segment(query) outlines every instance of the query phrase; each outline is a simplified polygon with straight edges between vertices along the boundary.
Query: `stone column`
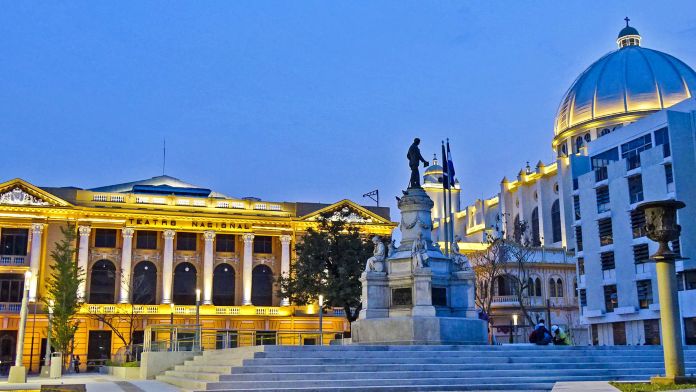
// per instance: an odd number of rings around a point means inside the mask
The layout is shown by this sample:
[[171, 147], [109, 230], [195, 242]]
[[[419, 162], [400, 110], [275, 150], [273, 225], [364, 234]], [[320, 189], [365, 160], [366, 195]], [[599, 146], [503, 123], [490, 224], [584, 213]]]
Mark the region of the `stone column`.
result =
[[243, 298], [242, 305], [252, 305], [251, 299], [252, 287], [252, 260], [253, 244], [254, 234], [248, 233], [242, 236], [244, 241], [243, 262]]
[[215, 235], [215, 231], [205, 231], [203, 236], [205, 241], [203, 262], [204, 266], [203, 271], [204, 282], [203, 299], [203, 304], [208, 305], [212, 304], [213, 284], [213, 275], [214, 253], [213, 247]]
[[[280, 235], [281, 247], [281, 276], [288, 276], [290, 272], [290, 249], [291, 235]], [[280, 304], [282, 306], [289, 306], [290, 304], [288, 297], [282, 297]]]
[[80, 268], [84, 278], [78, 287], [78, 298], [85, 299], [85, 291], [87, 276], [88, 271], [87, 270], [89, 250], [89, 241], [91, 230], [91, 226], [79, 226], [78, 228], [80, 240], [79, 239], [78, 262], [78, 268]]
[[175, 231], [171, 230], [165, 230], [163, 234], [164, 238], [162, 277], [162, 304], [168, 304], [172, 302], [173, 267], [174, 243]]
[[33, 303], [36, 299], [37, 291], [38, 274], [40, 266], [42, 247], [42, 233], [45, 226], [44, 224], [36, 223], [32, 225], [32, 231], [30, 255], [30, 270], [32, 274], [31, 276], [29, 292], [29, 298]]
[[132, 245], [132, 240], [135, 229], [126, 227], [122, 229], [122, 234], [123, 242], [121, 260], [121, 280], [120, 303], [126, 304], [130, 302], [130, 295], [129, 297], [131, 283]]

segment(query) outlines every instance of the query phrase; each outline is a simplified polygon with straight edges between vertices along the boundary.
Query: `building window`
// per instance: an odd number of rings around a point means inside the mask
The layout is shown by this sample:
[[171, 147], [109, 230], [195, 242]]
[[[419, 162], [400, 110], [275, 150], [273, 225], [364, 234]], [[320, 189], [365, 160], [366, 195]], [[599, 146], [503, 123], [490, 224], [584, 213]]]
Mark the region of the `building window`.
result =
[[610, 163], [618, 160], [618, 148], [614, 148], [596, 155], [591, 158], [592, 171], [593, 169], [595, 173], [595, 179], [597, 182], [608, 179], [608, 174], [607, 167]]
[[604, 285], [604, 290], [605, 308], [607, 313], [612, 312], [618, 305], [618, 297], [617, 292], [616, 285]]
[[685, 343], [688, 345], [696, 345], [696, 318], [685, 318], [684, 321]]
[[573, 196], [574, 216], [576, 221], [581, 219], [580, 206], [580, 198], [578, 195], [574, 195], [576, 196]]
[[193, 264], [186, 262], [178, 264], [174, 270], [173, 283], [173, 293], [172, 298], [174, 303], [180, 305], [195, 305], [196, 303], [197, 271]]
[[513, 221], [513, 226], [514, 224], [513, 231], [513, 238], [516, 243], [521, 243], [522, 234], [521, 229], [521, 224], [519, 216], [519, 214], [516, 214]]
[[654, 132], [655, 138], [655, 146], [663, 146], [663, 155], [665, 158], [670, 156], [671, 154], [669, 136], [668, 129], [665, 127]]
[[98, 260], [92, 267], [90, 278], [89, 303], [94, 304], [113, 304], [115, 299], [116, 277], [116, 270], [114, 264], [108, 260]]
[[587, 305], [587, 300], [586, 289], [580, 289], [579, 292], [579, 298], [581, 307], [586, 307]]
[[610, 201], [609, 188], [606, 186], [604, 186], [596, 189], [596, 198], [597, 210], [600, 214], [610, 210]]
[[563, 283], [561, 279], [559, 277], [558, 279], [550, 278], [549, 281], [549, 297], [556, 298], [560, 298], [564, 296], [563, 289]]
[[2, 228], [0, 231], [0, 251], [2, 255], [21, 256], [27, 255], [28, 229], [8, 228]]
[[645, 228], [645, 215], [643, 210], [636, 209], [631, 211], [631, 223], [633, 238], [637, 238], [642, 237], [646, 235]]
[[578, 257], [577, 260], [578, 270], [578, 274], [581, 275], [585, 275], [585, 265], [584, 258], [582, 257]]
[[230, 265], [224, 263], [219, 265], [214, 269], [213, 276], [213, 287], [212, 300], [214, 305], [219, 306], [233, 306], [235, 297], [235, 269]]
[[615, 261], [614, 254], [613, 250], [608, 252], [602, 252], [600, 255], [602, 270], [605, 271], [611, 270], [615, 269]]
[[157, 249], [157, 237], [158, 232], [154, 231], [144, 231], [138, 230], [136, 237], [136, 248], [141, 249]]
[[636, 282], [639, 304], [639, 309], [648, 309], [649, 305], [653, 303], [652, 288], [651, 279], [645, 280], [640, 280]]
[[235, 252], [235, 235], [229, 234], [218, 234], [215, 239], [216, 243], [216, 252]]
[[625, 322], [612, 322], [613, 341], [614, 345], [626, 345], [627, 341], [626, 340], [626, 326]]
[[148, 305], [152, 305], [156, 304], [157, 278], [157, 268], [152, 262], [144, 260], [138, 263], [135, 267], [133, 272], [131, 292], [132, 300], [132, 304]]
[[270, 268], [265, 265], [257, 265], [252, 272], [252, 286], [251, 301], [256, 306], [272, 306], [273, 284], [273, 274]]
[[552, 238], [554, 243], [559, 242], [562, 240], [561, 220], [560, 215], [560, 205], [558, 199], [553, 202], [551, 209]]
[[633, 246], [634, 262], [636, 264], [640, 264], [645, 263], [649, 261], [649, 248], [648, 244], [641, 244]]
[[644, 325], [645, 345], [660, 345], [660, 336], [659, 319], [652, 319], [650, 320], [643, 320]]
[[642, 175], [637, 175], [628, 178], [628, 186], [630, 203], [632, 204], [640, 202], [644, 200], [643, 192]]
[[664, 166], [666, 183], [668, 192], [673, 192], [675, 191], [674, 186], [673, 169], [672, 164], [668, 164]]
[[14, 303], [22, 301], [25, 277], [21, 274], [0, 274], [0, 303]]
[[685, 289], [688, 290], [696, 290], [696, 270], [688, 270], [683, 273], [684, 277], [684, 281]]
[[575, 229], [575, 234], [576, 244], [577, 250], [578, 252], [583, 251], [583, 246], [582, 227], [580, 226], [576, 226]]
[[116, 248], [116, 229], [95, 229], [94, 238], [95, 236], [95, 242], [94, 246], [98, 248]]
[[576, 154], [581, 152], [582, 149], [584, 144], [584, 141], [582, 136], [578, 136], [575, 140], [575, 152]]
[[255, 236], [253, 242], [253, 249], [254, 253], [263, 253], [268, 254], [272, 253], [272, 236]]
[[195, 251], [197, 247], [197, 233], [191, 233], [181, 232], [176, 234], [176, 247], [178, 251]]
[[605, 218], [598, 220], [598, 227], [600, 243], [601, 246], [609, 245], [613, 243], [612, 218]]
[[531, 224], [532, 228], [532, 246], [540, 246], [541, 244], [540, 239], [539, 220], [538, 207], [535, 207], [532, 212]]
[[652, 148], [651, 137], [650, 133], [643, 136], [621, 145], [621, 155], [622, 159], [626, 159], [626, 165], [627, 170], [631, 170], [640, 167], [640, 153], [648, 149]]
[[497, 277], [495, 283], [495, 292], [497, 296], [508, 296], [517, 295], [519, 291], [519, 286], [516, 280], [509, 275], [503, 275]]

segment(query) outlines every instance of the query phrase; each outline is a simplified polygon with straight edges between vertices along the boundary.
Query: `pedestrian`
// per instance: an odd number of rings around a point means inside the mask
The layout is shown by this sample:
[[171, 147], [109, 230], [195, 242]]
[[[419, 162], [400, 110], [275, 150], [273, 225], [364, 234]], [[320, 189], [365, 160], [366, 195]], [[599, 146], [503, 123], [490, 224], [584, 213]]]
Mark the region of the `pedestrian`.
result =
[[73, 365], [75, 374], [76, 373], [80, 373], [80, 368], [79, 370], [80, 363], [80, 359], [79, 355], [75, 355], [73, 359]]
[[554, 345], [571, 345], [571, 342], [569, 336], [564, 332], [562, 328], [557, 325], [552, 325], [551, 330], [553, 337], [553, 341]]
[[530, 343], [533, 343], [539, 345], [547, 345], [553, 341], [553, 337], [549, 330], [545, 326], [545, 319], [540, 319], [533, 332], [530, 334], [529, 339]]

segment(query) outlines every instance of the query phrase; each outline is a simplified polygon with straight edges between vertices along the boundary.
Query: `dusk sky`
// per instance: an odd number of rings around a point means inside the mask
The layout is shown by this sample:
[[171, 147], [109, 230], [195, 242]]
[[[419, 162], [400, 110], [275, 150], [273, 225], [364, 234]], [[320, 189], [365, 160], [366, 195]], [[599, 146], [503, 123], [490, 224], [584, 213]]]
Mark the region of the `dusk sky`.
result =
[[361, 195], [378, 187], [385, 205], [395, 207], [394, 198], [407, 184], [409, 176], [405, 154], [414, 136], [422, 138], [422, 154], [430, 160], [444, 138], [450, 137], [457, 174], [463, 189], [463, 203], [496, 194], [502, 176], [514, 177], [525, 162], [552, 161], [553, 120], [561, 97], [579, 73], [605, 53], [616, 48], [615, 40], [627, 14], [643, 37], [643, 46], [669, 53], [696, 67], [696, 6], [693, 1], [591, 2], [586, 1], [476, 2], [335, 1], [107, 2], [17, 2], [4, 2], [0, 18], [0, 129], [3, 134], [0, 159], [0, 181], [18, 177], [40, 186], [73, 186], [88, 188], [148, 178], [162, 174], [162, 140], [166, 137], [167, 153], [166, 174], [236, 197], [255, 196], [268, 200], [333, 202], [346, 198], [369, 204]]

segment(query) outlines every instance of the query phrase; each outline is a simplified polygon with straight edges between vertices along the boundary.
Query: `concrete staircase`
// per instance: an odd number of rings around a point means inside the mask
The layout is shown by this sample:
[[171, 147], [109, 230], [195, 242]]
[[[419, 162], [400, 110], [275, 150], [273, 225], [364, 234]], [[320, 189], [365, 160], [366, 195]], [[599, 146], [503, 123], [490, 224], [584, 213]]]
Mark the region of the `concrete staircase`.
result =
[[[551, 390], [556, 381], [639, 380], [664, 372], [661, 347], [590, 347], [484, 346], [257, 346], [206, 352], [156, 378], [186, 390], [241, 391], [400, 391]], [[696, 349], [686, 348], [687, 373], [696, 373]]]

